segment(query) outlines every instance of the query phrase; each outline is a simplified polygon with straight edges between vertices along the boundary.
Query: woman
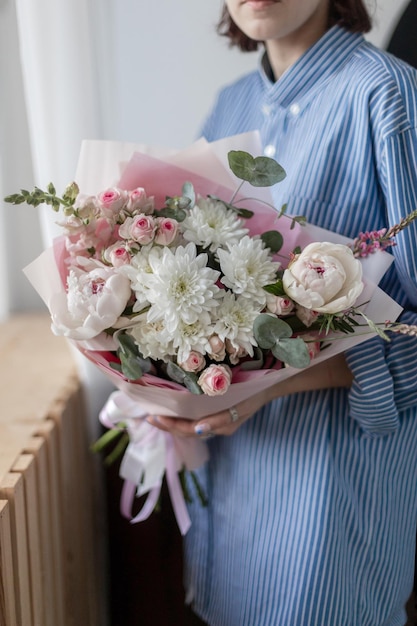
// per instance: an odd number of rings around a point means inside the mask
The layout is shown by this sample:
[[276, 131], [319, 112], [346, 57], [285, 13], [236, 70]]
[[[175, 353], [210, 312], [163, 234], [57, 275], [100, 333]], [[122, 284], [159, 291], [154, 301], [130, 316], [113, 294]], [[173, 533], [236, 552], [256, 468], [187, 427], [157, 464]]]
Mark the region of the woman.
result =
[[[187, 596], [195, 612], [211, 626], [397, 626], [406, 623], [405, 605], [413, 586], [417, 498], [417, 338], [397, 336], [388, 344], [377, 337], [236, 406], [236, 411], [218, 413], [195, 423], [161, 416], [152, 421], [160, 428], [184, 436], [216, 435], [210, 439], [210, 461], [200, 474], [208, 493], [209, 506], [205, 509], [196, 503], [192, 510], [192, 526], [185, 543]], [[273, 156], [286, 170], [287, 178], [274, 188], [276, 207], [286, 202], [290, 213], [307, 215], [308, 221], [351, 237], [362, 231], [390, 226], [417, 207], [417, 78], [414, 70], [365, 42], [362, 33], [370, 29], [370, 18], [361, 0], [227, 0], [220, 28], [242, 51], [265, 47], [259, 69], [222, 90], [202, 132], [209, 141], [258, 128], [266, 155]], [[404, 306], [403, 320], [416, 324], [417, 286], [416, 224], [398, 236], [394, 264], [380, 285]]]

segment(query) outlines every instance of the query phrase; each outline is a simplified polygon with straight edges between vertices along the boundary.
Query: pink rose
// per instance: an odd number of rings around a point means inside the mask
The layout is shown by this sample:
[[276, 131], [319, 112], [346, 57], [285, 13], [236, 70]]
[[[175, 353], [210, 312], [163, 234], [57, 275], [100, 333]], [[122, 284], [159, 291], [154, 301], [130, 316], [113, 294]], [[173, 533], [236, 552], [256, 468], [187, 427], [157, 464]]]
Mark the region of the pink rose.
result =
[[108, 248], [104, 250], [103, 255], [104, 260], [115, 267], [120, 267], [130, 263], [131, 256], [124, 243], [118, 242]]
[[302, 334], [300, 335], [306, 344], [309, 352], [310, 360], [314, 358], [319, 354], [321, 347], [321, 343], [318, 339], [318, 333], [311, 333], [309, 334]]
[[144, 214], [149, 214], [153, 212], [154, 208], [154, 197], [147, 198], [146, 193], [144, 188], [139, 187], [129, 192], [129, 196], [128, 200], [127, 207], [130, 213], [132, 213], [135, 211], [139, 211]]
[[224, 341], [220, 339], [219, 335], [212, 335], [209, 339], [210, 350], [209, 353], [210, 358], [216, 361], [222, 361], [225, 359], [226, 353], [225, 345]]
[[200, 353], [196, 351], [191, 351], [187, 359], [184, 361], [178, 364], [182, 369], [188, 372], [193, 372], [193, 373], [201, 371], [204, 367], [206, 362], [204, 356]]
[[125, 239], [130, 239], [142, 245], [146, 245], [153, 241], [155, 235], [156, 227], [155, 220], [152, 216], [148, 216], [143, 214], [139, 214], [134, 217], [128, 217], [125, 221], [119, 228], [119, 235]]
[[272, 295], [268, 294], [266, 306], [267, 310], [276, 315], [280, 316], [284, 316], [289, 315], [292, 311], [294, 307], [294, 303], [291, 299]]
[[104, 213], [107, 217], [113, 216], [118, 213], [128, 200], [127, 192], [117, 188], [110, 188], [105, 190], [98, 194], [97, 198]]
[[155, 243], [162, 245], [170, 245], [175, 239], [177, 235], [178, 231], [178, 221], [169, 218], [159, 217], [156, 219], [157, 229], [155, 239]]
[[229, 359], [232, 364], [235, 365], [244, 357], [248, 354], [247, 350], [241, 346], [236, 347], [229, 341], [231, 340], [226, 339], [226, 349], [229, 356]]
[[297, 317], [301, 320], [304, 325], [308, 327], [315, 322], [319, 314], [315, 311], [311, 310], [300, 305], [297, 304], [295, 313]]
[[206, 368], [199, 377], [198, 383], [205, 394], [211, 396], [222, 395], [227, 391], [231, 383], [232, 373], [231, 369], [226, 365], [221, 365], [213, 364]]

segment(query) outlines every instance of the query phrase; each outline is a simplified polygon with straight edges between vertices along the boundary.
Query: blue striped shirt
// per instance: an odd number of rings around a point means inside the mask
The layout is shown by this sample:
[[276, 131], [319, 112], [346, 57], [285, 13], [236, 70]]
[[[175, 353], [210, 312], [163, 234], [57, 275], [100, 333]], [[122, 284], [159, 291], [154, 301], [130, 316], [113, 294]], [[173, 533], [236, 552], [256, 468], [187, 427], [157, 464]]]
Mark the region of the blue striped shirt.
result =
[[[389, 344], [375, 337], [346, 354], [355, 379], [351, 389], [324, 390], [288, 396], [269, 403], [231, 437], [217, 437], [210, 441], [211, 459], [199, 475], [208, 493], [210, 505], [203, 509], [197, 502], [191, 506], [192, 527], [185, 539], [186, 590], [196, 612], [211, 626], [400, 626], [406, 622], [405, 605], [413, 585], [417, 498], [417, 338], [398, 336]], [[307, 221], [348, 236], [394, 224], [417, 206], [417, 74], [412, 68], [367, 43], [362, 37], [334, 26], [275, 83], [271, 82], [262, 67], [221, 90], [202, 133], [210, 140], [258, 129], [267, 155], [274, 156], [288, 172], [285, 180], [274, 188], [276, 206], [287, 203], [290, 213], [307, 215]], [[404, 320], [416, 324], [417, 286], [416, 223], [398, 237], [394, 265], [380, 285], [405, 307]]]

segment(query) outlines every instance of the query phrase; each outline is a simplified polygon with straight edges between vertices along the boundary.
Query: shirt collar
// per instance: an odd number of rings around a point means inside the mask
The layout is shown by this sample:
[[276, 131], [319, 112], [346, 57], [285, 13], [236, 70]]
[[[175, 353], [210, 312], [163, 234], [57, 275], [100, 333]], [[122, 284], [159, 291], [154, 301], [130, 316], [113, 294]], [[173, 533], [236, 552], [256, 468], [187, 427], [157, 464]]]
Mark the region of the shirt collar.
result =
[[338, 70], [364, 41], [362, 34], [352, 33], [338, 26], [333, 26], [312, 46], [275, 82], [271, 81], [272, 73], [266, 53], [262, 57], [260, 65], [260, 73], [265, 86], [267, 99], [280, 105], [286, 107], [296, 100], [298, 101], [305, 95], [314, 91], [326, 82], [334, 72]]

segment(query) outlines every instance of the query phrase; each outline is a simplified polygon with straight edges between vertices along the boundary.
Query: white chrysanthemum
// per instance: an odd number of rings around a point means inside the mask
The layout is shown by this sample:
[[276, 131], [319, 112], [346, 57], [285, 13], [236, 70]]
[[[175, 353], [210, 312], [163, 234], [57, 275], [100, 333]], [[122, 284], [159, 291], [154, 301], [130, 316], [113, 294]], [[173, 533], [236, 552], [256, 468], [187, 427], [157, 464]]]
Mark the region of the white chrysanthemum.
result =
[[146, 284], [146, 279], [150, 273], [151, 275], [153, 270], [149, 261], [149, 256], [160, 257], [163, 250], [159, 247], [155, 247], [152, 244], [142, 247], [138, 253], [131, 259], [130, 264], [120, 267], [118, 271], [127, 276], [130, 280], [132, 289], [135, 295], [135, 303], [132, 311], [137, 312], [141, 311], [144, 307], [149, 306], [148, 296], [147, 298], [148, 291]]
[[195, 244], [211, 251], [216, 251], [218, 248], [227, 244], [235, 244], [245, 235], [249, 232], [247, 228], [243, 227], [243, 222], [234, 211], [226, 208], [222, 202], [212, 199], [199, 198], [196, 204], [182, 223], [183, 235], [186, 240], [194, 242]]
[[166, 332], [163, 321], [153, 322], [142, 321], [142, 322], [131, 328], [128, 332], [134, 339], [138, 346], [143, 356], [146, 358], [150, 357], [151, 359], [167, 361], [169, 357], [175, 355], [175, 350], [172, 344], [170, 334]]
[[256, 344], [253, 333], [253, 325], [255, 318], [260, 314], [261, 306], [254, 301], [240, 296], [236, 296], [231, 292], [225, 292], [223, 300], [219, 308], [216, 312], [218, 319], [214, 327], [214, 333], [218, 335], [223, 342], [228, 339], [235, 349], [244, 348], [249, 355], [253, 357], [253, 348]]
[[202, 313], [196, 321], [191, 324], [179, 323], [173, 337], [172, 343], [177, 352], [177, 361], [180, 363], [186, 361], [191, 351], [195, 351], [204, 354], [210, 351], [210, 346], [209, 339], [213, 332], [213, 325], [211, 320], [211, 316], [207, 313]]
[[221, 281], [225, 286], [231, 288], [236, 295], [241, 295], [245, 298], [254, 299], [262, 305], [265, 305], [267, 292], [262, 288], [266, 285], [274, 282], [276, 278], [276, 273], [280, 265], [279, 263], [273, 261], [269, 249], [265, 248], [261, 239], [245, 236], [238, 244], [229, 247], [228, 251], [220, 249], [217, 252], [219, 258], [221, 269], [224, 275]]
[[168, 248], [164, 247], [160, 256], [150, 254], [148, 259], [153, 272], [144, 276], [147, 290], [147, 297], [151, 305], [148, 315], [148, 320], [152, 322], [163, 320], [168, 331], [174, 334], [180, 322], [187, 324], [194, 324], [205, 311], [209, 312], [218, 305], [218, 297], [220, 290], [216, 284], [220, 273], [207, 266], [207, 254], [197, 254], [195, 243], [189, 243], [186, 247], [180, 246], [174, 251]]

